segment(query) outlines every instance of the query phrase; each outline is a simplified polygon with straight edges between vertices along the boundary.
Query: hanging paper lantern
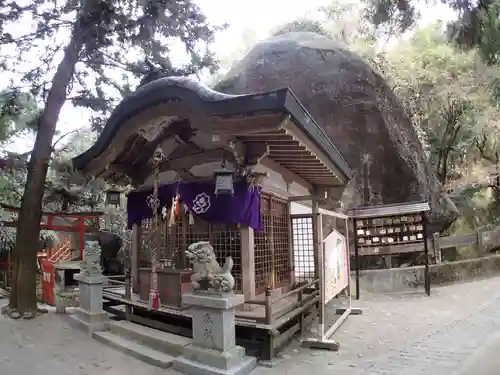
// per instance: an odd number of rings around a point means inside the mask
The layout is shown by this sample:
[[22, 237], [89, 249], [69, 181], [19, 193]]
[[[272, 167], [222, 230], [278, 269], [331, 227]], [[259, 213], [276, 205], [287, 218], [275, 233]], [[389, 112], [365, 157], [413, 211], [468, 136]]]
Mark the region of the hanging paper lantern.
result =
[[233, 177], [234, 173], [232, 170], [225, 168], [224, 164], [223, 162], [222, 168], [218, 170], [214, 171], [215, 185], [215, 196], [222, 195], [234, 195]]

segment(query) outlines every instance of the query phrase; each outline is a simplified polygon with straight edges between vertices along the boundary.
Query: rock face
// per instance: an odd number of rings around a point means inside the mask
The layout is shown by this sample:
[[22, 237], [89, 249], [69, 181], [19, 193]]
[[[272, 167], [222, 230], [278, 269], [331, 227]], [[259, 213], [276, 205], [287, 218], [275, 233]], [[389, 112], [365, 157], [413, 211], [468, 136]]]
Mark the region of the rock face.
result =
[[325, 37], [312, 33], [297, 32], [279, 35], [259, 43], [240, 61], [230, 71], [216, 87], [217, 91], [234, 94], [241, 94], [290, 87], [301, 102], [323, 128], [355, 172], [355, 176], [344, 193], [342, 200], [344, 207], [398, 203], [428, 200], [431, 206], [430, 222], [432, 230], [439, 230], [448, 226], [458, 215], [458, 211], [450, 200], [441, 193], [440, 185], [425, 159], [424, 152], [409, 119], [383, 78], [358, 56], [345, 47]]

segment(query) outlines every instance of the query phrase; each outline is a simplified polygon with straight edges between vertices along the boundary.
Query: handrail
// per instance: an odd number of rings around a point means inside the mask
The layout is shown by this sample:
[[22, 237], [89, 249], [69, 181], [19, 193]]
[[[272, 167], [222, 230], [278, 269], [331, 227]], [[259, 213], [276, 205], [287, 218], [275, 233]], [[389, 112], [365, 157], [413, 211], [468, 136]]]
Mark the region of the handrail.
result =
[[117, 280], [109, 279], [108, 277], [108, 283], [118, 285], [125, 285], [125, 281]]
[[[319, 289], [310, 294], [306, 297], [304, 297], [304, 291], [314, 285], [319, 283], [319, 279], [315, 279], [311, 281], [276, 298], [272, 298], [270, 289], [266, 290], [265, 303], [265, 318], [266, 324], [272, 324], [276, 320], [281, 318], [292, 311], [297, 308], [301, 308], [306, 305], [308, 305], [311, 300], [313, 300], [319, 296]], [[297, 295], [297, 301], [277, 311], [273, 312], [273, 307], [274, 303], [289, 297], [293, 295]]]
[[71, 241], [67, 239], [64, 243], [60, 244], [59, 248], [52, 254], [48, 260], [55, 263], [59, 262], [62, 260], [66, 260], [70, 258], [71, 256]]
[[265, 300], [245, 300], [244, 304], [249, 304], [265, 306]]
[[308, 283], [298, 288], [292, 290], [288, 292], [283, 294], [279, 297], [275, 299], [273, 299], [273, 302], [276, 302], [304, 290], [313, 285], [319, 283], [319, 278], [317, 279], [315, 279]]

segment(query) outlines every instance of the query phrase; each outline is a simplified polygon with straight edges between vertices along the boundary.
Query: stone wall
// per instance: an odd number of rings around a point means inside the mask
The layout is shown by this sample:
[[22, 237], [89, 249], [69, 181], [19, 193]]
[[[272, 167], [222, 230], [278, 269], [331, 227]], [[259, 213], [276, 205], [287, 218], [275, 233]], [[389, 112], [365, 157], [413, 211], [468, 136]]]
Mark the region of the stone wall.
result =
[[[451, 262], [430, 265], [431, 281], [432, 286], [444, 285], [456, 282], [461, 282], [481, 278], [500, 276], [500, 255], [493, 255], [487, 257]], [[416, 267], [398, 268], [378, 270], [370, 270], [360, 271], [360, 286], [362, 290], [378, 293], [395, 292], [414, 290], [418, 288], [423, 290], [424, 282], [424, 266], [418, 266]], [[353, 272], [353, 283], [355, 275]]]

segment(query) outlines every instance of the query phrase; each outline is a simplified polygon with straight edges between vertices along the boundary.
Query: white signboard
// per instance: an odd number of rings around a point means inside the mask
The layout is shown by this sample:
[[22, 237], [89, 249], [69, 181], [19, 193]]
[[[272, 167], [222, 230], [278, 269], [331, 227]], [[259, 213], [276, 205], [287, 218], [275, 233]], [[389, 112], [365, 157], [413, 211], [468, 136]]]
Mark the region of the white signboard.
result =
[[324, 260], [324, 283], [325, 295], [324, 303], [326, 304], [348, 286], [349, 274], [347, 258], [347, 245], [346, 238], [334, 229], [323, 242]]

